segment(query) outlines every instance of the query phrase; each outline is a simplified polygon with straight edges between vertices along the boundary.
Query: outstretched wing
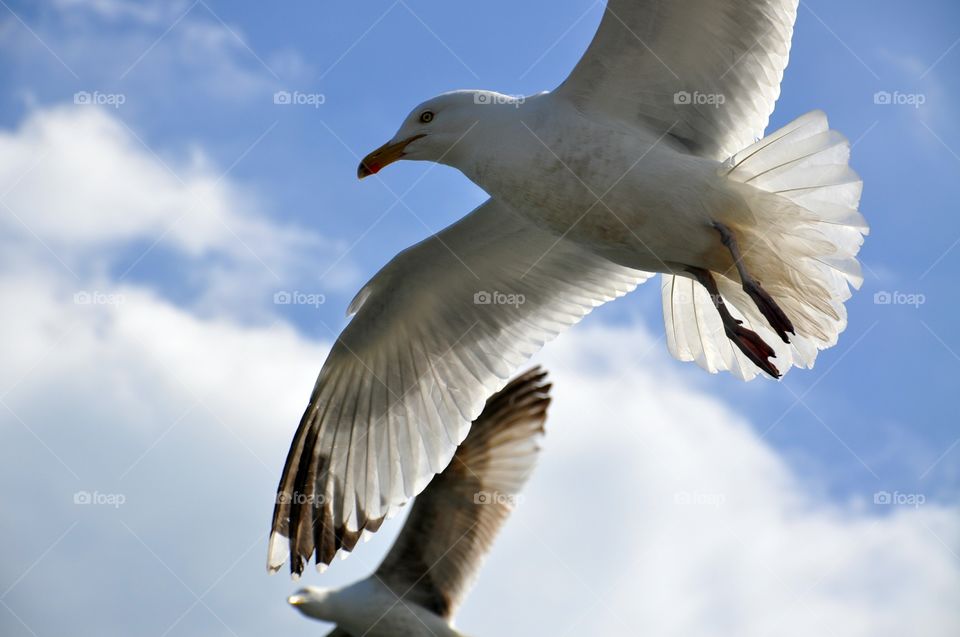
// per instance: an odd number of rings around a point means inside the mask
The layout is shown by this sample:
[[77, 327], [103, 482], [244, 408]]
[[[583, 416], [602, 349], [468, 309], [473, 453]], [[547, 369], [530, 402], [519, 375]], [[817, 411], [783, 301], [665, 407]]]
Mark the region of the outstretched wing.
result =
[[596, 36], [568, 79], [555, 92], [572, 100], [582, 111], [664, 132], [668, 130], [696, 154], [722, 160], [745, 148], [762, 135], [780, 92], [780, 84], [788, 59], [798, 0], [609, 0]]
[[651, 274], [618, 266], [568, 241], [534, 227], [500, 203], [490, 199], [471, 214], [437, 234], [400, 253], [363, 288], [349, 308], [357, 313], [331, 348], [292, 443], [279, 486], [268, 556], [268, 569], [276, 572], [290, 554], [292, 572], [299, 574], [314, 553], [318, 564], [328, 564], [339, 549], [352, 550], [363, 530], [376, 531], [381, 521], [425, 487], [434, 473], [444, 470], [487, 398], [546, 341], [587, 314], [594, 307], [630, 291]]
[[536, 368], [512, 380], [503, 390], [491, 397], [451, 462], [416, 499], [403, 528], [394, 545], [374, 576], [404, 599], [429, 609], [444, 618], [451, 618], [468, 590], [499, 529], [509, 515], [517, 496], [535, 465], [548, 405], [550, 385], [545, 383], [546, 372]]

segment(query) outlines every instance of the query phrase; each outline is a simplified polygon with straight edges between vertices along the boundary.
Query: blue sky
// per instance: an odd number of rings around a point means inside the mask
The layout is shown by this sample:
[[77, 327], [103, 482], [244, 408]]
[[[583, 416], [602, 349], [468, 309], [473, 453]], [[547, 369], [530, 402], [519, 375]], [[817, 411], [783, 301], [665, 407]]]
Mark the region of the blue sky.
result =
[[[389, 139], [410, 107], [439, 92], [459, 88], [490, 88], [515, 95], [553, 88], [565, 77], [593, 35], [604, 4], [590, 0], [462, 3], [378, 0], [362, 3], [188, 1], [128, 4], [119, 0], [7, 2], [0, 8], [0, 43], [6, 63], [0, 69], [4, 196], [4, 273], [11, 290], [26, 290], [13, 307], [27, 318], [6, 327], [29, 331], [47, 315], [30, 290], [95, 291], [123, 293], [137, 342], [165, 341], [148, 323], [160, 314], [199, 347], [221, 332], [242, 348], [230, 362], [245, 379], [275, 350], [291, 354], [282, 372], [299, 384], [277, 383], [288, 419], [279, 421], [264, 407], [272, 437], [259, 448], [256, 435], [228, 437], [222, 460], [251, 453], [264, 465], [255, 472], [268, 501], [300, 408], [329, 342], [345, 323], [344, 308], [360, 285], [395, 253], [464, 215], [486, 196], [452, 168], [409, 162], [393, 166], [378, 179], [355, 180], [358, 157]], [[754, 444], [767, 446], [806, 494], [824, 505], [863, 511], [880, 520], [903, 512], [871, 504], [878, 490], [922, 495], [955, 529], [960, 480], [960, 440], [954, 396], [960, 377], [960, 342], [954, 278], [960, 270], [960, 122], [960, 5], [946, 0], [919, 2], [810, 0], [800, 7], [791, 56], [771, 128], [818, 107], [854, 142], [852, 164], [866, 182], [861, 207], [872, 227], [861, 253], [866, 283], [848, 304], [850, 322], [838, 345], [820, 355], [813, 371], [795, 370], [780, 384], [761, 380], [746, 384], [670, 359], [663, 342], [658, 287], [650, 284], [595, 312], [575, 332], [640, 337], [637, 374], [662, 374], [748, 427]], [[46, 367], [43, 342], [7, 335], [26, 354], [11, 361], [3, 435], [24, 451], [25, 471], [50, 462], [73, 493], [79, 488], [148, 493], [162, 478], [172, 491], [191, 489], [154, 458], [209, 464], [210, 456], [181, 451], [195, 443], [182, 428], [166, 429], [181, 414], [171, 402], [147, 416], [138, 405], [162, 367], [195, 371], [173, 344], [154, 352], [159, 366], [136, 371], [93, 321], [87, 346], [76, 333], [59, 334], [56, 347], [75, 343], [86, 355], [91, 385], [65, 368], [42, 379], [30, 370]], [[3, 622], [24, 634], [46, 634], [56, 626], [31, 615], [17, 578], [60, 533], [34, 538], [9, 516], [3, 533], [14, 533], [21, 558], [6, 557], [2, 575], [17, 585]], [[145, 463], [117, 488], [125, 462], [112, 462], [111, 447], [84, 447], [84, 436], [64, 425], [64, 410], [74, 402], [83, 433], [124, 438]], [[90, 194], [91, 172], [109, 152], [120, 159], [103, 167], [128, 194]], [[117, 537], [93, 525], [81, 540], [85, 522], [67, 538], [79, 548], [111, 546]], [[318, 307], [273, 305], [278, 290], [296, 290], [324, 297]], [[57, 577], [52, 557], [22, 582], [34, 593]], [[959, 536], [936, 534], [941, 558], [957, 569]], [[190, 616], [175, 628], [191, 635], [225, 626]], [[172, 536], [161, 544], [189, 564], [190, 546]], [[376, 562], [357, 553], [344, 580]], [[275, 92], [288, 91], [311, 103], [275, 104]], [[88, 92], [100, 106], [74, 103], [77, 92]], [[132, 574], [108, 580], [122, 589], [136, 581]], [[273, 578], [269, 594], [282, 601], [284, 586]], [[210, 208], [220, 210], [220, 225], [202, 216]], [[203, 519], [203, 503], [190, 503], [185, 509]], [[76, 147], [78, 153], [58, 164], [57, 154]], [[248, 547], [241, 541], [223, 549], [225, 555]], [[598, 378], [612, 362], [597, 361]], [[214, 373], [194, 379], [203, 388]], [[64, 399], [47, 403], [50, 389]]]

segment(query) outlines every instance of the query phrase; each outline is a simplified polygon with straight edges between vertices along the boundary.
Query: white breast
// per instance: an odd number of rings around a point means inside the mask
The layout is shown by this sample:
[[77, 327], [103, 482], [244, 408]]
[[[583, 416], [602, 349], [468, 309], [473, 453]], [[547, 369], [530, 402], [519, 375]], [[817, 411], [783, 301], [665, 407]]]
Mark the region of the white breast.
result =
[[690, 155], [670, 136], [652, 136], [648, 130], [588, 119], [560, 98], [545, 94], [517, 111], [517, 121], [508, 123], [494, 136], [488, 135], [475, 150], [476, 165], [464, 167], [464, 172], [494, 197], [506, 203], [538, 226], [582, 244], [620, 264], [649, 271], [668, 271], [673, 263], [703, 263], [708, 252], [716, 248], [716, 234], [710, 223], [718, 208], [736, 205], [736, 197], [718, 175], [719, 162]]
[[338, 625], [352, 634], [371, 637], [461, 637], [443, 618], [418, 605], [400, 598], [378, 581], [372, 578], [368, 578], [340, 591], [336, 596], [341, 616], [337, 621]]

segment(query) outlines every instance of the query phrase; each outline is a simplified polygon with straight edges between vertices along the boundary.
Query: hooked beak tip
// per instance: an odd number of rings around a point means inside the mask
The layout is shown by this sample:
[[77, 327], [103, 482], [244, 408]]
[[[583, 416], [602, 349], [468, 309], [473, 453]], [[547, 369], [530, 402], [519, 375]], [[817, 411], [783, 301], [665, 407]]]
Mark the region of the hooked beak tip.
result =
[[358, 179], [362, 179], [378, 172], [384, 167], [401, 159], [405, 156], [405, 149], [412, 142], [425, 136], [425, 134], [419, 134], [397, 142], [388, 142], [365, 157], [360, 163], [357, 170]]
[[378, 172], [380, 167], [376, 166], [368, 166], [365, 162], [361, 162], [358, 166], [357, 171], [357, 178], [361, 180], [369, 176]]

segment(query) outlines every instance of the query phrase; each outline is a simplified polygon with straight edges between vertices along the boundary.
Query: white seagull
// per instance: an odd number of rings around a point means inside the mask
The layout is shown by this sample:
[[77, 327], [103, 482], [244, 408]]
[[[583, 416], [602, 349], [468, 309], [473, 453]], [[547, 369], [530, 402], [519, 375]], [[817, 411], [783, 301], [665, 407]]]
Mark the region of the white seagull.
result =
[[[425, 486], [432, 475], [445, 467], [488, 396], [544, 343], [602, 303], [627, 293], [657, 272], [662, 273], [662, 294], [668, 346], [674, 357], [748, 380], [762, 371], [775, 378], [792, 366], [811, 367], [819, 350], [832, 346], [846, 325], [845, 302], [862, 281], [856, 257], [868, 226], [858, 211], [862, 183], [848, 164], [850, 144], [815, 110], [763, 138], [788, 58], [798, 0], [609, 0], [596, 37], [570, 75], [556, 90], [522, 98], [479, 90], [448, 92], [415, 107], [389, 142], [363, 159], [357, 172], [362, 178], [399, 159], [435, 161], [456, 167], [491, 196], [486, 202], [458, 222], [397, 255], [364, 286], [348, 308], [355, 315], [330, 351], [292, 444], [281, 481], [267, 564], [274, 571], [290, 556], [294, 573], [315, 553], [318, 565], [328, 563], [340, 548], [351, 549], [361, 531], [372, 529]], [[309, 509], [289, 504], [299, 498], [320, 503]]]
[[467, 593], [484, 558], [534, 467], [548, 407], [550, 385], [545, 382], [546, 373], [536, 368], [512, 380], [503, 390], [491, 397], [447, 468], [433, 479], [427, 488], [418, 496], [393, 547], [373, 575], [344, 589], [304, 588], [288, 598], [288, 602], [307, 616], [338, 624], [330, 636], [346, 637], [447, 636], [461, 635], [452, 626], [452, 618]]

